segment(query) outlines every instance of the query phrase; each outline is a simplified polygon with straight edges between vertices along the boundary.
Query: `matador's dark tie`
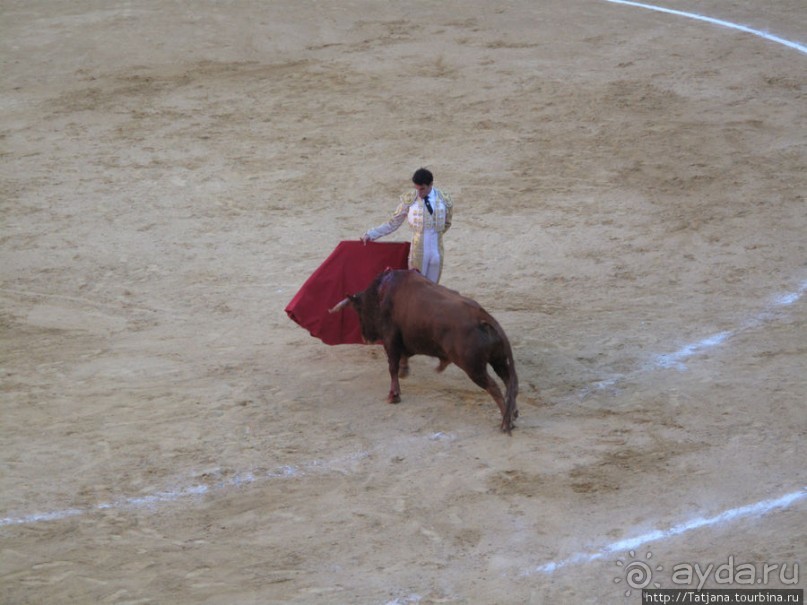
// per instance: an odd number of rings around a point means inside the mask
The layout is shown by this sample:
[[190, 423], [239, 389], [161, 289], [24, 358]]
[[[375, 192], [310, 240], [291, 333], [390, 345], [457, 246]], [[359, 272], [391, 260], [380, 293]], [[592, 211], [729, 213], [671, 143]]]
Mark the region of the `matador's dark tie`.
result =
[[429, 213], [429, 214], [433, 214], [433, 209], [428, 199], [429, 195], [427, 195], [423, 197], [423, 199], [424, 203]]

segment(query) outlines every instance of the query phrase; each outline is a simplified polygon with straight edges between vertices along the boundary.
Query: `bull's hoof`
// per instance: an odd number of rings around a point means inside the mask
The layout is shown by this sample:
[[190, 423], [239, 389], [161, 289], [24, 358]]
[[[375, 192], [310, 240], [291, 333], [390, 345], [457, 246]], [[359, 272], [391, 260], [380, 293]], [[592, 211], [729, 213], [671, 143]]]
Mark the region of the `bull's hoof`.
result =
[[410, 366], [403, 366], [403, 365], [399, 367], [398, 373], [398, 377], [401, 378], [406, 378], [408, 377], [410, 372], [409, 367]]
[[387, 399], [387, 402], [391, 404], [395, 404], [400, 403], [401, 400], [400, 395], [395, 395], [397, 394], [390, 393]]
[[438, 365], [434, 370], [438, 373], [442, 373], [451, 362], [447, 360], [440, 360], [439, 364]]

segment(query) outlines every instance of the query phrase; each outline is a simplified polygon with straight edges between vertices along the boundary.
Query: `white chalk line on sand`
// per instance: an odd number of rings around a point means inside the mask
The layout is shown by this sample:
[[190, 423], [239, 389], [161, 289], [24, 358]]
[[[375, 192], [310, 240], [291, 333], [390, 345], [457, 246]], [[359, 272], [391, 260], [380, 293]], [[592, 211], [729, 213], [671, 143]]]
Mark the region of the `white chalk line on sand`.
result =
[[[4, 527], [31, 524], [50, 521], [57, 521], [98, 512], [113, 510], [154, 510], [158, 505], [166, 504], [257, 484], [272, 480], [300, 478], [314, 474], [347, 474], [351, 472], [348, 467], [371, 456], [371, 451], [361, 450], [327, 460], [318, 459], [295, 465], [283, 465], [268, 471], [250, 470], [207, 482], [163, 490], [149, 495], [129, 497], [121, 497], [114, 500], [84, 507], [69, 507], [57, 510], [16, 516], [0, 517], [0, 528]], [[450, 433], [436, 432], [423, 437], [415, 437], [403, 439], [404, 444], [413, 441], [427, 441], [433, 443], [451, 443], [456, 437]], [[210, 473], [215, 476], [223, 473]]]
[[702, 339], [696, 342], [685, 345], [674, 352], [657, 355], [653, 361], [653, 365], [660, 368], [667, 368], [674, 367], [680, 369], [686, 369], [683, 363], [686, 359], [722, 344], [732, 337], [742, 332], [759, 327], [780, 317], [779, 309], [790, 306], [799, 301], [807, 291], [807, 280], [800, 285], [796, 291], [781, 295], [775, 297], [768, 307], [750, 319], [734, 330], [722, 331]]
[[[613, 542], [593, 551], [576, 553], [558, 561], [550, 561], [523, 571], [519, 576], [527, 577], [539, 574], [549, 575], [564, 568], [593, 562], [608, 557], [617, 556], [634, 550], [644, 545], [682, 535], [691, 531], [750, 518], [758, 518], [775, 511], [788, 508], [807, 497], [807, 487], [782, 496], [727, 510], [710, 517], [696, 517], [666, 529], [655, 529], [637, 536]], [[388, 601], [385, 605], [402, 605], [421, 602], [422, 598], [419, 594], [413, 593], [407, 596]]]
[[734, 329], [721, 331], [694, 342], [685, 344], [676, 350], [668, 353], [657, 354], [644, 366], [633, 372], [613, 376], [608, 379], [596, 382], [578, 391], [578, 398], [585, 399], [594, 392], [614, 389], [621, 382], [630, 376], [651, 370], [664, 369], [676, 369], [684, 372], [687, 368], [684, 362], [691, 358], [704, 353], [726, 343], [732, 338], [746, 331], [761, 327], [771, 322], [784, 318], [783, 309], [794, 304], [803, 298], [807, 290], [807, 281], [803, 281], [795, 291], [784, 294], [778, 295], [761, 311]]
[[314, 460], [298, 465], [284, 465], [269, 471], [248, 471], [207, 483], [200, 483], [161, 491], [144, 496], [124, 497], [86, 507], [73, 507], [47, 512], [36, 513], [19, 516], [8, 516], [0, 518], [0, 528], [10, 526], [33, 524], [38, 522], [57, 521], [98, 512], [117, 510], [153, 509], [162, 504], [173, 503], [214, 493], [273, 480], [297, 478], [316, 473], [322, 474], [339, 473], [344, 474], [348, 472], [340, 467], [365, 459], [371, 454], [367, 451], [359, 451], [329, 460]]
[[718, 525], [743, 519], [761, 517], [774, 511], [788, 508], [807, 497], [807, 486], [797, 491], [789, 493], [774, 499], [770, 499], [747, 505], [727, 510], [711, 517], [697, 517], [676, 525], [668, 529], [655, 529], [635, 537], [621, 540], [608, 544], [592, 552], [586, 552], [576, 553], [561, 560], [548, 562], [526, 571], [522, 575], [532, 575], [538, 573], [550, 574], [558, 570], [572, 565], [592, 562], [610, 556], [634, 550], [639, 547], [650, 543], [679, 536], [694, 530]]
[[751, 34], [796, 50], [807, 55], [807, 46], [797, 42], [785, 39], [775, 35], [743, 25], [715, 18], [693, 13], [677, 10], [626, 0], [606, 0], [608, 2], [642, 8], [659, 12], [701, 21], [720, 26]]

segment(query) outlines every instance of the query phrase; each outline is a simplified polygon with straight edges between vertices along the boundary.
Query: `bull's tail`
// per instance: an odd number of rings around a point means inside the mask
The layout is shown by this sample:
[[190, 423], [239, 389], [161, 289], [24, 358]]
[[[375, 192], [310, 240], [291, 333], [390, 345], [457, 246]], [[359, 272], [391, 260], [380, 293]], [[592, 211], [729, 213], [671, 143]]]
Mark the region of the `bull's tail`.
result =
[[507, 337], [500, 325], [496, 322], [490, 323], [484, 322], [488, 327], [488, 333], [495, 341], [495, 352], [490, 361], [495, 372], [505, 384], [506, 390], [504, 397], [504, 408], [501, 429], [510, 435], [515, 421], [518, 416], [518, 411], [516, 399], [518, 394], [518, 380], [511, 346]]
[[506, 384], [505, 403], [505, 416], [503, 420], [503, 426], [509, 435], [511, 433], [515, 420], [518, 416], [518, 410], [516, 400], [518, 393], [518, 380], [512, 352], [509, 342], [505, 339], [504, 342], [506, 351], [507, 377], [505, 380]]

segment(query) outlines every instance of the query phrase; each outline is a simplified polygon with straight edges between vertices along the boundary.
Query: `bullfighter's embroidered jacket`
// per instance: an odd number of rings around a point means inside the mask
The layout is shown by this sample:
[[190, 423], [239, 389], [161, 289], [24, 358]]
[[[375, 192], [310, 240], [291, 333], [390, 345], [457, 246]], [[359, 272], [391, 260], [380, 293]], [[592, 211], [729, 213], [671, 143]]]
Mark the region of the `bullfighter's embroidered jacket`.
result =
[[367, 235], [372, 241], [396, 231], [406, 219], [413, 233], [408, 263], [410, 269], [415, 268], [422, 272], [423, 268], [423, 234], [425, 229], [432, 229], [437, 233], [440, 258], [440, 274], [442, 270], [444, 254], [442, 235], [451, 227], [453, 210], [453, 202], [449, 194], [433, 187], [433, 214], [428, 213], [423, 202], [418, 196], [417, 191], [413, 190], [402, 195], [399, 203], [388, 222], [367, 231]]

